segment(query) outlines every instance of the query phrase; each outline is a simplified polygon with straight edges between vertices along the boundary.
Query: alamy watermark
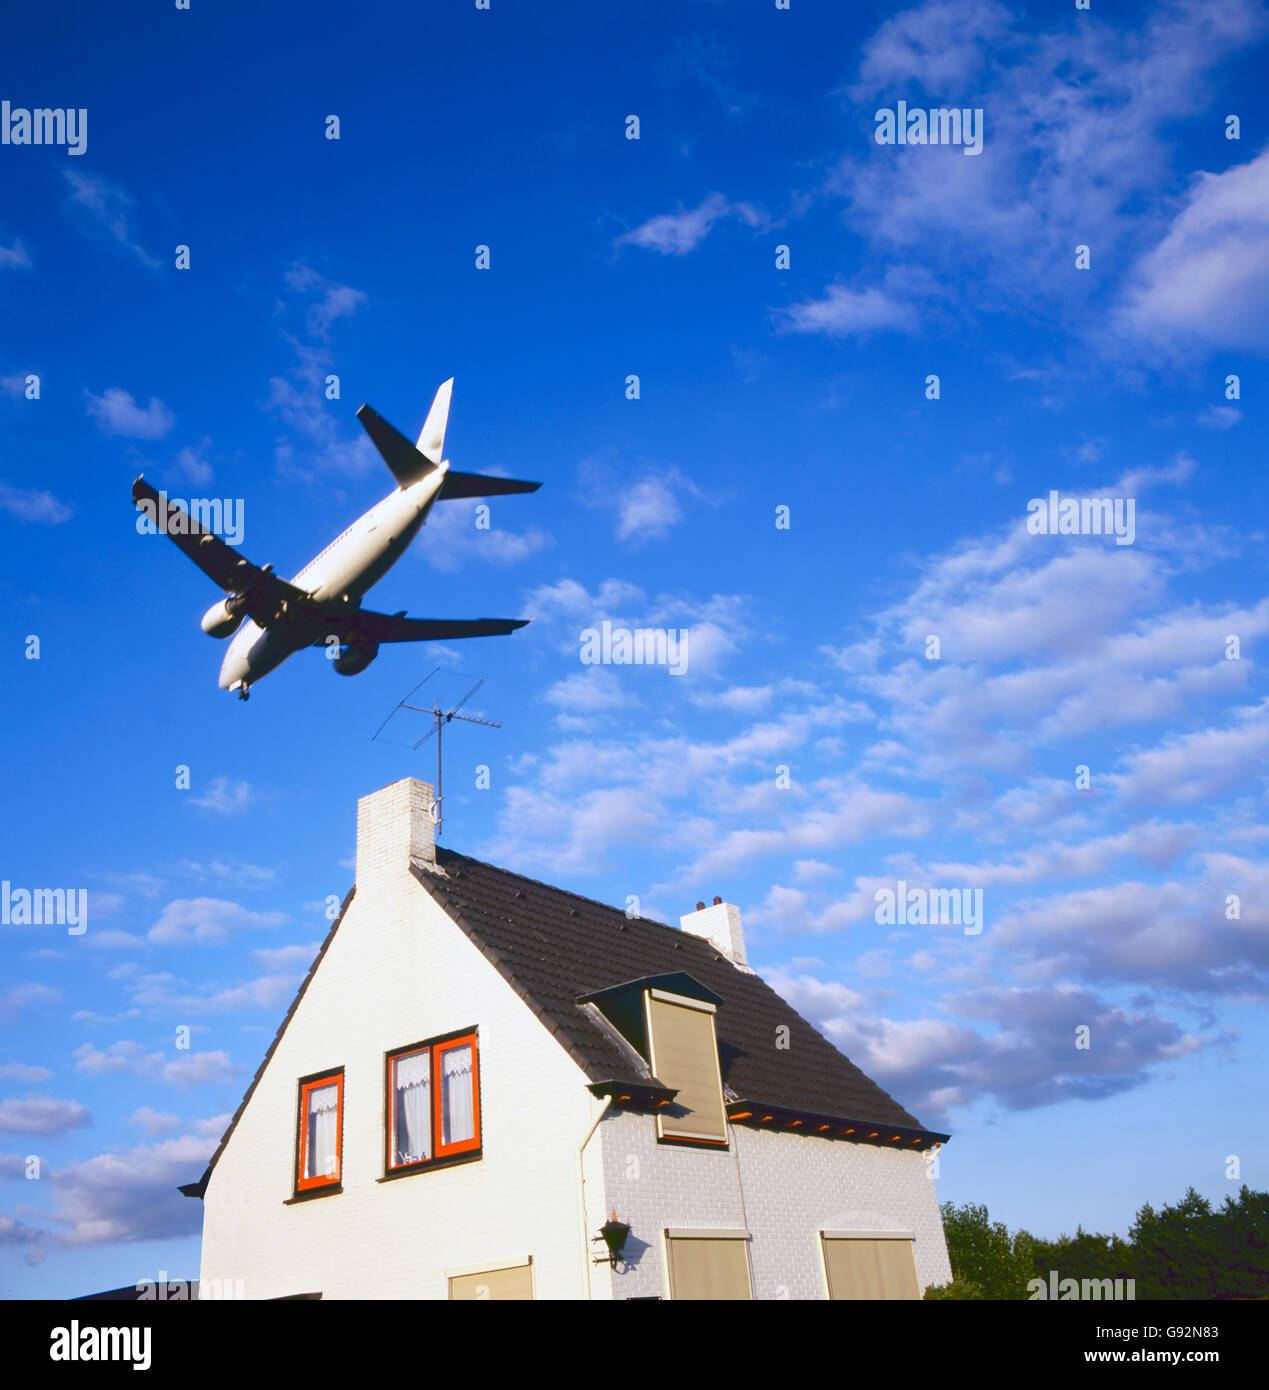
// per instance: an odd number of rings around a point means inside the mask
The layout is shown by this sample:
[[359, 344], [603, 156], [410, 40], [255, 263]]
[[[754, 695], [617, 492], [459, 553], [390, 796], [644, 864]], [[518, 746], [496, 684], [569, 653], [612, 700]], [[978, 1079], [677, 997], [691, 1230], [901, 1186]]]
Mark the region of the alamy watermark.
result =
[[143, 1279], [135, 1285], [139, 1301], [196, 1301], [245, 1300], [245, 1281], [241, 1279], [217, 1279], [190, 1280], [170, 1279], [166, 1270], [160, 1270], [158, 1280]]
[[0, 145], [65, 145], [69, 155], [82, 156], [87, 149], [87, 121], [88, 113], [86, 108], [29, 108], [12, 106], [9, 100], [0, 101]]
[[133, 1327], [81, 1325], [78, 1320], [72, 1320], [67, 1324], [51, 1328], [49, 1356], [51, 1361], [131, 1361], [135, 1370], [148, 1370], [151, 1366], [152, 1329], [148, 1326]]
[[875, 114], [875, 141], [880, 145], [921, 145], [930, 144], [961, 145], [966, 156], [982, 153], [984, 129], [982, 108], [909, 108], [905, 100], [898, 100], [896, 108], [879, 108]]
[[1072, 1277], [1060, 1278], [1057, 1271], [1049, 1270], [1047, 1280], [1038, 1277], [1028, 1281], [1029, 1301], [1041, 1300], [1070, 1301], [1076, 1300], [1097, 1301], [1114, 1301], [1135, 1300], [1135, 1278], [1076, 1279]]
[[586, 628], [580, 635], [580, 659], [583, 665], [664, 665], [671, 675], [679, 676], [687, 672], [689, 655], [689, 631], [685, 629], [641, 628], [632, 629], [604, 620], [599, 628]]
[[1034, 535], [1114, 535], [1116, 545], [1132, 545], [1135, 539], [1135, 498], [1061, 498], [1057, 490], [1051, 490], [1046, 498], [1033, 498], [1027, 504], [1027, 531]]
[[875, 921], [880, 925], [960, 925], [968, 937], [981, 934], [984, 922], [983, 911], [984, 889], [929, 889], [909, 886], [905, 880], [898, 880], [894, 889], [888, 888], [876, 889]]
[[245, 499], [194, 498], [187, 500], [171, 498], [162, 490], [155, 499], [144, 497], [137, 501], [138, 513], [136, 527], [138, 534], [186, 535], [209, 531], [220, 535], [233, 546], [241, 545], [245, 534]]
[[86, 889], [13, 888], [9, 880], [0, 881], [0, 925], [66, 925], [68, 935], [76, 936], [84, 934], [87, 927], [88, 893]]

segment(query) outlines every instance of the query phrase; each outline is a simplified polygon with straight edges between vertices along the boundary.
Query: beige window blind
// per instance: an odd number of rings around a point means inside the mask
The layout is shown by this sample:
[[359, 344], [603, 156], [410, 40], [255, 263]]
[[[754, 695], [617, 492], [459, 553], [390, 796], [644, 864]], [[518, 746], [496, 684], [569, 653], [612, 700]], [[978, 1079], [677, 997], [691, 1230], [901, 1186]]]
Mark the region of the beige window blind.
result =
[[830, 1299], [881, 1300], [919, 1300], [922, 1295], [916, 1271], [912, 1240], [907, 1239], [823, 1238]]
[[684, 1107], [689, 1113], [658, 1115], [659, 1134], [666, 1137], [727, 1142], [727, 1131], [713, 1013], [649, 996], [648, 1007], [652, 1072], [662, 1083], [678, 1092], [672, 1107]]
[[531, 1300], [533, 1296], [531, 1265], [525, 1264], [520, 1266], [449, 1277], [449, 1295], [451, 1300]]
[[753, 1297], [750, 1283], [746, 1240], [742, 1238], [682, 1238], [670, 1237], [668, 1242], [671, 1298], [675, 1300], [749, 1300]]

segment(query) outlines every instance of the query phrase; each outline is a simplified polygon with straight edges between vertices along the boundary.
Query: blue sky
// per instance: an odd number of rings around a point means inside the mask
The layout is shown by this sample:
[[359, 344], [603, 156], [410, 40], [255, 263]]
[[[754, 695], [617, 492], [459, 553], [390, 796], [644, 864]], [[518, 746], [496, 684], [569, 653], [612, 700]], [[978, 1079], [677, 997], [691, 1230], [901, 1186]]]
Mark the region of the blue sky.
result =
[[[0, 1293], [61, 1296], [197, 1270], [199, 1208], [173, 1191], [199, 1175], [327, 928], [324, 903], [349, 889], [356, 797], [433, 763], [370, 736], [406, 690], [440, 664], [446, 693], [487, 680], [470, 711], [504, 727], [458, 731], [447, 744], [445, 843], [511, 868], [669, 921], [717, 893], [741, 906], [756, 968], [927, 1125], [950, 1129], [939, 1192], [1037, 1232], [1125, 1228], [1141, 1202], [1265, 1185], [1264, 1011], [1269, 965], [1264, 398], [1269, 316], [1269, 190], [1263, 6], [1232, 0], [1117, 11], [939, 0], [904, 8], [764, 4], [448, 6], [205, 5], [184, 12], [73, 5], [9, 15], [0, 95], [13, 105], [87, 108], [87, 149], [0, 145], [0, 517], [6, 790], [0, 875], [16, 886], [86, 889], [89, 928], [0, 926]], [[386, 650], [362, 676], [342, 680], [315, 651], [293, 658], [242, 704], [216, 689], [221, 649], [197, 624], [217, 592], [163, 537], [137, 535], [128, 487], [139, 470], [174, 496], [243, 499], [246, 555], [290, 575], [392, 486], [353, 414], [367, 400], [408, 435], [448, 376], [456, 377], [447, 451], [457, 468], [542, 479], [539, 494], [496, 500], [485, 532], [466, 501], [444, 505], [371, 602], [425, 617], [532, 616], [514, 638]], [[689, 671], [582, 664], [580, 632], [601, 622], [688, 629]], [[876, 890], [897, 882], [983, 890], [985, 929], [877, 924]], [[1028, 534], [1027, 503], [1050, 493], [1135, 500], [1134, 540]], [[877, 145], [874, 112], [897, 104], [983, 110], [983, 148]]]

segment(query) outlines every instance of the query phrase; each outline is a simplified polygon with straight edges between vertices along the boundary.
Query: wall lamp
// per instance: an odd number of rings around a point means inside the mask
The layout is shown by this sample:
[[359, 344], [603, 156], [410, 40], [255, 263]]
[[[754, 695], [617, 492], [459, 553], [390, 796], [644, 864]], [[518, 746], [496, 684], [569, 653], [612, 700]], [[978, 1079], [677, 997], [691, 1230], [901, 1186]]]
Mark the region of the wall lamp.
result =
[[608, 1248], [608, 1254], [593, 1260], [595, 1264], [609, 1263], [615, 1270], [630, 1231], [629, 1225], [618, 1220], [614, 1208], [610, 1218], [600, 1229], [598, 1234], [591, 1241], [604, 1241]]

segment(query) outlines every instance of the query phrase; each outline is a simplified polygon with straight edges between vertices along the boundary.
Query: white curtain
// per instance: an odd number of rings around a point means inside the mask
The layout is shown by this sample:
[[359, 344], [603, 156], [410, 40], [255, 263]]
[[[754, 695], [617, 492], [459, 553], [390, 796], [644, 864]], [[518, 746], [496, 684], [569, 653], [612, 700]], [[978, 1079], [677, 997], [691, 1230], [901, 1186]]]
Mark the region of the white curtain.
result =
[[472, 1081], [472, 1049], [469, 1044], [459, 1048], [453, 1048], [443, 1052], [442, 1099], [442, 1115], [443, 1143], [450, 1144], [473, 1138], [475, 1133], [474, 1092]]
[[430, 1051], [422, 1051], [396, 1060], [394, 1064], [395, 1144], [394, 1163], [398, 1165], [429, 1159], [431, 1155], [430, 1076]]
[[309, 1105], [306, 1177], [336, 1176], [338, 1158], [337, 1150], [338, 1084], [333, 1084], [309, 1092]]

